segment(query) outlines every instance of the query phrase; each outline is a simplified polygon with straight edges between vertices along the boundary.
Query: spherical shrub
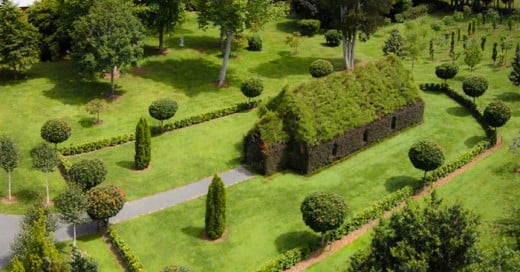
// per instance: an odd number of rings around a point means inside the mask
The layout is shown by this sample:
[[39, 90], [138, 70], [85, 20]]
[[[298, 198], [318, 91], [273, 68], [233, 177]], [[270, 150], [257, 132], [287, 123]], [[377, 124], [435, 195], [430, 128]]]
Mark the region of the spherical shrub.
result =
[[342, 34], [338, 31], [334, 29], [329, 29], [331, 30], [326, 31], [325, 36], [326, 44], [329, 46], [339, 46], [341, 42], [342, 38]]
[[444, 153], [442, 148], [437, 144], [431, 141], [427, 140], [423, 140], [416, 143], [412, 145], [408, 153], [409, 158], [415, 168], [425, 171], [425, 172], [433, 170], [437, 168], [443, 164], [444, 160]]
[[66, 140], [70, 137], [71, 133], [71, 129], [70, 125], [66, 122], [62, 120], [56, 119], [51, 119], [44, 123], [41, 129], [41, 137], [48, 142], [56, 144], [60, 143]]
[[248, 38], [248, 47], [247, 49], [251, 51], [261, 51], [262, 49], [262, 41], [261, 37], [257, 34], [256, 33], [254, 34]]
[[464, 79], [462, 87], [465, 94], [473, 98], [481, 96], [488, 88], [489, 83], [487, 79], [481, 76], [469, 76]]
[[155, 119], [161, 121], [161, 126], [163, 121], [168, 119], [174, 116], [178, 108], [178, 106], [177, 102], [172, 99], [168, 98], [163, 98], [165, 99], [160, 99], [152, 102], [152, 103], [149, 107], [149, 114]]
[[510, 119], [511, 115], [511, 110], [504, 102], [500, 101], [496, 101], [491, 103], [485, 108], [483, 115], [483, 117], [487, 123], [491, 126], [496, 128], [502, 126]]
[[253, 98], [258, 96], [263, 92], [264, 86], [262, 81], [260, 78], [252, 77], [241, 83], [241, 91], [245, 96], [249, 98]]
[[305, 198], [300, 207], [304, 223], [316, 232], [324, 233], [324, 232], [338, 228], [343, 222], [347, 214], [348, 210], [347, 206], [342, 197], [336, 194], [325, 192], [315, 192]]
[[447, 63], [445, 63], [436, 67], [435, 72], [437, 76], [438, 77], [444, 80], [444, 83], [446, 83], [446, 80], [449, 79], [453, 78], [458, 72], [458, 68], [456, 65]]
[[87, 213], [91, 219], [96, 220], [101, 219], [107, 221], [111, 217], [115, 215], [123, 208], [125, 201], [125, 193], [119, 188], [113, 185], [106, 185], [102, 186], [98, 186], [93, 188], [86, 193], [86, 196], [88, 200]]
[[83, 160], [79, 162], [73, 164], [68, 172], [70, 180], [74, 183], [85, 192], [98, 185], [103, 182], [106, 178], [107, 170], [102, 160], [96, 158], [91, 160]]
[[328, 75], [334, 71], [333, 64], [329, 61], [321, 59], [318, 59], [310, 64], [309, 71], [312, 77], [318, 78], [321, 77]]
[[311, 19], [302, 19], [297, 22], [297, 25], [300, 30], [300, 34], [307, 36], [312, 36], [317, 33], [320, 29], [321, 24], [319, 20]]

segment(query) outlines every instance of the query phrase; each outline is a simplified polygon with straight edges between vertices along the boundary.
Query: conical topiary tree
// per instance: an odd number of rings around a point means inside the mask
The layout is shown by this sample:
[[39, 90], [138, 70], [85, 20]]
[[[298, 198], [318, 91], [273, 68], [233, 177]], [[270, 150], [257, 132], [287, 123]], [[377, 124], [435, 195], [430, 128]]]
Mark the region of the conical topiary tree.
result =
[[136, 170], [140, 170], [145, 169], [149, 166], [151, 158], [151, 133], [145, 118], [140, 118], [140, 119], [136, 127], [136, 133], [135, 138], [136, 136], [135, 147], [135, 158], [134, 156]]
[[223, 183], [219, 176], [215, 175], [209, 187], [206, 202], [205, 229], [207, 236], [211, 239], [217, 239], [221, 237], [224, 232], [226, 223], [226, 200], [224, 184]]
[[513, 61], [511, 64], [511, 65], [513, 69], [510, 74], [509, 76], [509, 80], [516, 86], [520, 86], [520, 44], [517, 44], [515, 56]]

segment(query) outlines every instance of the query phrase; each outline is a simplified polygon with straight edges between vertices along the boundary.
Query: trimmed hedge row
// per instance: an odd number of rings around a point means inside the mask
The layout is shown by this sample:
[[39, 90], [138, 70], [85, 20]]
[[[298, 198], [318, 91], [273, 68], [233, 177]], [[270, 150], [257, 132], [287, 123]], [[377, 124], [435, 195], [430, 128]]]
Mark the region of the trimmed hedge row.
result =
[[133, 253], [126, 243], [112, 226], [109, 226], [107, 232], [110, 242], [116, 247], [120, 254], [127, 267], [128, 271], [135, 272], [144, 272], [145, 270], [143, 265], [139, 258]]
[[[166, 123], [162, 128], [157, 126], [151, 128], [152, 135], [155, 136], [159, 135], [164, 132], [182, 128], [208, 121], [218, 118], [256, 108], [260, 102], [260, 100], [254, 100], [256, 101], [243, 102], [229, 107], [206, 113], [190, 117], [170, 123]], [[58, 150], [65, 156], [80, 154], [94, 151], [113, 146], [124, 144], [135, 140], [135, 134], [125, 134], [123, 135], [115, 136], [108, 139], [104, 139], [76, 145], [71, 145], [68, 147], [62, 147]]]
[[[418, 182], [412, 186], [406, 186], [395, 192], [387, 196], [370, 207], [346, 221], [340, 228], [329, 232], [327, 234], [329, 240], [338, 240], [367, 223], [382, 216], [386, 212], [397, 206], [420, 189], [427, 183], [435, 181], [448, 175], [471, 161], [480, 154], [495, 145], [496, 141], [496, 132], [485, 123], [482, 119], [482, 115], [475, 104], [470, 100], [460, 95], [448, 86], [444, 84], [421, 84], [420, 88], [424, 90], [433, 91], [440, 91], [446, 94], [471, 112], [486, 132], [488, 140], [477, 143], [474, 147], [460, 155], [456, 160], [447, 163], [435, 170], [430, 172], [426, 179], [426, 183]], [[318, 249], [319, 245], [310, 245], [306, 247], [300, 247], [289, 250], [280, 254], [256, 271], [259, 272], [276, 272], [285, 270], [295, 265], [309, 256], [314, 250]]]
[[59, 171], [63, 178], [67, 181], [69, 181], [69, 179], [68, 175], [69, 171], [72, 166], [72, 163], [63, 155], [59, 153], [58, 154], [59, 163], [58, 166], [57, 165]]

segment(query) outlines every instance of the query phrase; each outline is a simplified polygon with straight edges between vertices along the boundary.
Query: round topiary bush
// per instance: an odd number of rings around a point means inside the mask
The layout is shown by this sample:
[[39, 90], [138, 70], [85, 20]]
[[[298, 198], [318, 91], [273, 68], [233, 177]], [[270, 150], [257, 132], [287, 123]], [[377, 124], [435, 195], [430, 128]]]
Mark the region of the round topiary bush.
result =
[[161, 128], [163, 124], [163, 121], [173, 117], [178, 109], [178, 105], [177, 102], [172, 99], [168, 98], [163, 98], [165, 99], [160, 99], [152, 102], [152, 103], [149, 107], [149, 114], [155, 119], [160, 121], [161, 123]]
[[68, 172], [69, 177], [71, 182], [75, 183], [80, 189], [85, 192], [98, 185], [102, 183], [106, 179], [107, 171], [103, 161], [100, 159], [96, 158], [91, 160], [83, 160], [72, 165]]
[[326, 45], [335, 47], [340, 45], [342, 38], [342, 34], [338, 31], [334, 29], [331, 29], [327, 31], [326, 30], [325, 35]]
[[262, 49], [262, 41], [261, 37], [257, 34], [256, 33], [254, 34], [248, 38], [248, 46], [247, 50], [254, 51], [261, 51]]
[[431, 141], [427, 140], [422, 140], [412, 145], [409, 151], [408, 155], [411, 162], [415, 168], [419, 169], [424, 171], [424, 178], [426, 177], [426, 173], [437, 168], [443, 164], [444, 160], [444, 152], [441, 146]]
[[70, 137], [71, 133], [71, 129], [70, 125], [66, 122], [62, 120], [56, 119], [51, 119], [44, 123], [41, 129], [41, 137], [48, 142], [53, 143], [56, 145], [66, 140]]
[[496, 102], [491, 102], [485, 109], [483, 115], [484, 120], [491, 126], [495, 128], [503, 126], [510, 118], [511, 116], [511, 110], [504, 102], [500, 101], [494, 101]]
[[456, 65], [447, 63], [445, 63], [436, 67], [435, 72], [437, 76], [438, 77], [442, 79], [443, 79], [444, 83], [446, 83], [446, 80], [455, 77], [455, 76], [458, 72], [458, 68]]
[[333, 64], [329, 61], [321, 59], [318, 59], [310, 64], [309, 71], [312, 77], [318, 78], [321, 77], [328, 75], [334, 71]]
[[471, 97], [475, 100], [475, 98], [480, 96], [484, 94], [484, 93], [488, 88], [489, 84], [487, 79], [481, 76], [469, 76], [464, 79], [462, 87], [465, 94]]
[[102, 186], [98, 186], [93, 188], [86, 193], [86, 196], [88, 200], [87, 213], [91, 219], [96, 220], [104, 220], [106, 223], [110, 217], [114, 216], [123, 208], [125, 201], [125, 193], [119, 188], [113, 185], [106, 185]]
[[258, 96], [263, 92], [264, 86], [262, 81], [260, 78], [252, 77], [241, 83], [241, 91], [246, 97], [250, 98], [250, 99]]

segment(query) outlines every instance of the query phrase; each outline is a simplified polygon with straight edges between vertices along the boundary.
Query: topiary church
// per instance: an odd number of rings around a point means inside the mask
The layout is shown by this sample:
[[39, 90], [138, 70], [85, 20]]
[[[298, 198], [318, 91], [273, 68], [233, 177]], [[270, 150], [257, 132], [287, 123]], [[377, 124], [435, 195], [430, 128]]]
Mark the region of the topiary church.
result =
[[423, 121], [424, 104], [411, 74], [394, 55], [358, 67], [353, 71], [334, 73], [328, 76], [310, 81], [294, 87], [287, 87], [260, 110], [260, 119], [244, 139], [244, 162], [261, 173], [268, 174], [284, 169], [290, 169], [302, 174], [308, 174], [328, 165], [405, 128], [419, 123]]

